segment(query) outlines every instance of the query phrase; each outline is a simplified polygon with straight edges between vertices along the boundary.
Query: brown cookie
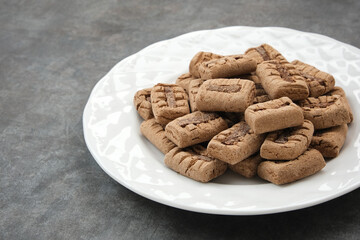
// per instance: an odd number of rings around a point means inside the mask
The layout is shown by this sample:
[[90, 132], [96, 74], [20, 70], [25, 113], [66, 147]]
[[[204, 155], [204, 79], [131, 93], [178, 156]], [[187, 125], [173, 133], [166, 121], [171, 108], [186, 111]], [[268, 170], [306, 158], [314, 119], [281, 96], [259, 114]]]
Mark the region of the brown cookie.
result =
[[176, 83], [176, 84], [180, 86], [188, 93], [189, 93], [189, 85], [192, 80], [197, 79], [195, 78], [189, 73], [186, 73], [181, 75], [177, 78]]
[[262, 158], [272, 160], [289, 160], [294, 159], [301, 155], [309, 146], [314, 132], [314, 128], [312, 123], [308, 120], [304, 120], [304, 122], [301, 126], [290, 128], [285, 129], [274, 132], [269, 133], [266, 138], [260, 149], [260, 154]]
[[178, 117], [188, 114], [190, 111], [188, 103], [188, 97], [186, 93], [183, 88], [175, 84], [165, 84], [159, 83], [152, 88], [151, 95], [151, 101], [153, 113], [155, 118], [157, 122], [164, 126], [169, 122]]
[[267, 44], [263, 44], [258, 47], [249, 49], [245, 52], [245, 56], [253, 59], [259, 64], [264, 61], [275, 60], [277, 60], [281, 62], [287, 62], [287, 60], [282, 56], [280, 52], [279, 52], [271, 46]]
[[257, 172], [257, 168], [259, 164], [264, 160], [261, 158], [259, 153], [257, 153], [236, 164], [232, 165], [230, 165], [229, 163], [228, 168], [237, 173], [247, 178], [251, 178], [255, 176]]
[[209, 52], [198, 52], [192, 59], [190, 62], [189, 66], [189, 70], [190, 74], [196, 78], [200, 78], [199, 67], [202, 63], [215, 59], [217, 59], [223, 57], [223, 56]]
[[311, 142], [311, 147], [316, 149], [322, 153], [323, 157], [330, 158], [336, 157], [339, 155], [340, 151], [343, 146], [344, 145], [348, 128], [347, 124], [342, 125], [326, 129], [320, 130], [315, 131], [314, 135]]
[[256, 62], [252, 59], [240, 57], [223, 57], [218, 59], [214, 59], [203, 63], [199, 66], [200, 77], [205, 80], [209, 79], [224, 78], [229, 78], [240, 75], [250, 73], [256, 70]]
[[300, 75], [299, 71], [295, 67], [295, 66], [289, 63], [281, 63], [278, 61], [273, 60], [271, 61], [266, 61], [259, 64], [256, 70], [257, 75], [261, 81], [263, 87], [272, 100], [274, 99], [286, 96], [293, 100], [299, 100], [307, 98], [309, 94], [309, 90], [304, 78]]
[[134, 96], [133, 102], [140, 116], [145, 120], [155, 117], [153, 115], [151, 101], [151, 96], [150, 98], [152, 88], [146, 88], [148, 89], [143, 89], [136, 92]]
[[322, 95], [328, 92], [333, 88], [335, 84], [335, 80], [333, 76], [331, 74], [321, 71], [313, 66], [310, 65], [302, 62], [298, 60], [295, 60], [291, 62], [300, 73], [300, 75], [304, 77], [309, 89], [309, 96], [312, 97], [317, 97]]
[[196, 100], [195, 102], [196, 96], [200, 87], [203, 83], [204, 81], [201, 79], [197, 79], [192, 81], [191, 81], [189, 85], [189, 101], [191, 109], [191, 113], [192, 112], [198, 111], [196, 104]]
[[214, 113], [206, 113], [197, 111], [192, 113], [178, 118], [166, 125], [165, 132], [166, 136], [179, 147], [182, 148], [210, 140], [214, 136], [223, 130], [227, 128], [227, 124], [225, 120], [221, 118], [218, 114]]
[[353, 113], [351, 109], [350, 105], [348, 101], [344, 90], [340, 87], [336, 86], [337, 87], [334, 87], [331, 91], [326, 94], [327, 96], [340, 95], [342, 98], [343, 96], [344, 103], [346, 107], [349, 112], [350, 122], [354, 121], [353, 120]]
[[343, 99], [340, 95], [334, 95], [332, 96], [321, 96], [317, 98], [311, 97], [304, 100], [298, 102], [298, 105], [303, 109], [304, 118], [310, 120], [313, 124], [315, 129], [322, 129], [340, 125], [348, 123], [351, 121], [349, 112]]
[[236, 112], [244, 112], [247, 107], [252, 104], [255, 94], [255, 85], [252, 81], [239, 79], [212, 79], [204, 82], [199, 89], [196, 98], [196, 104], [197, 108], [201, 111], [213, 111]]
[[314, 174], [324, 168], [326, 164], [324, 159], [320, 152], [315, 149], [309, 149], [306, 151], [296, 159], [288, 161], [264, 161], [259, 164], [257, 171], [258, 176], [266, 180], [278, 185], [289, 183], [306, 177]]
[[245, 121], [243, 121], [236, 124], [230, 128], [223, 131], [211, 139], [209, 143], [207, 148], [210, 155], [220, 160], [228, 163], [233, 165], [240, 162], [244, 160], [253, 154], [259, 151], [260, 147], [264, 140], [265, 136], [264, 134], [259, 135], [254, 133]]
[[200, 182], [208, 182], [217, 177], [221, 175], [225, 172], [227, 168], [227, 164], [214, 158], [210, 157], [207, 153], [205, 148], [200, 145], [195, 145], [195, 146], [183, 149], [178, 148], [176, 147], [169, 152], [165, 156], [165, 165], [184, 176], [185, 176]]
[[154, 118], [141, 122], [143, 123], [140, 126], [141, 133], [155, 146], [162, 152], [165, 154], [175, 147], [177, 146], [172, 142], [165, 136], [165, 132], [163, 128], [160, 124], [156, 122]]
[[304, 118], [301, 108], [295, 104], [287, 97], [281, 97], [283, 98], [273, 100], [266, 102], [255, 104], [248, 107], [245, 112], [245, 118], [246, 122], [250, 125], [251, 129], [257, 134], [274, 131], [286, 128], [297, 126], [303, 124]]

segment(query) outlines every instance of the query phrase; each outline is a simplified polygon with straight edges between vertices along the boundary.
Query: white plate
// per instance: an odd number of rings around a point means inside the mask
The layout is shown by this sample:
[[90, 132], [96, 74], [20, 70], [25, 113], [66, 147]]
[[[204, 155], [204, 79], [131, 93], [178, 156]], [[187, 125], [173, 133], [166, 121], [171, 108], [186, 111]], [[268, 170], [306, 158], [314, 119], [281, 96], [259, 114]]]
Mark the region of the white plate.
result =
[[[220, 29], [193, 32], [168, 40], [156, 43], [121, 61], [105, 76], [100, 80], [93, 90], [84, 111], [83, 120], [84, 134], [87, 145], [94, 158], [105, 172], [125, 187], [149, 199], [171, 206], [197, 212], [233, 215], [251, 215], [281, 212], [312, 206], [332, 199], [360, 187], [359, 119], [360, 85], [360, 50], [351, 46], [321, 35], [274, 27], [261, 28], [247, 27], [229, 27]], [[139, 89], [150, 87], [159, 82], [173, 83], [179, 75], [188, 71], [188, 64], [193, 55], [199, 51], [209, 51], [224, 55], [242, 53], [249, 47], [257, 46], [265, 42], [275, 47], [289, 60], [299, 59], [334, 75], [337, 85], [344, 88], [354, 112], [355, 121], [350, 125], [348, 135], [343, 149], [338, 157], [327, 162], [327, 166], [320, 172], [312, 176], [296, 182], [282, 186], [277, 186], [258, 179], [246, 179], [230, 172], [209, 183], [199, 183], [182, 176], [167, 168], [163, 162], [164, 155], [142, 136], [139, 130], [141, 120], [133, 106], [133, 95]]]

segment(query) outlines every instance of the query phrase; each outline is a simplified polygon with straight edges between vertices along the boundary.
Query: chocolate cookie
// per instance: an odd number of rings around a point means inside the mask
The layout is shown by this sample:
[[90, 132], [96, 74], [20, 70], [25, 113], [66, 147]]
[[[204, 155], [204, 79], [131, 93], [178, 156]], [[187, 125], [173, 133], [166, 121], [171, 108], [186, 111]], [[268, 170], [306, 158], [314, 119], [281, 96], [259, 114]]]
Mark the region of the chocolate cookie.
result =
[[155, 146], [162, 152], [165, 154], [175, 147], [177, 146], [172, 142], [165, 136], [165, 132], [163, 128], [160, 124], [156, 122], [154, 118], [141, 122], [143, 123], [140, 126], [140, 130], [143, 135]]
[[136, 109], [141, 117], [145, 120], [149, 119], [154, 117], [152, 110], [151, 100], [151, 96], [150, 98], [152, 88], [146, 88], [148, 89], [143, 89], [138, 91], [135, 93], [133, 101], [136, 108]]
[[189, 70], [190, 74], [196, 78], [200, 78], [199, 67], [202, 63], [207, 62], [211, 60], [216, 59], [223, 57], [223, 56], [209, 52], [198, 52], [192, 59], [190, 62], [189, 66]]
[[271, 46], [267, 44], [263, 44], [258, 47], [249, 49], [245, 52], [245, 56], [253, 59], [259, 64], [264, 61], [275, 60], [277, 60], [281, 62], [281, 63], [285, 63], [288, 62], [281, 54], [280, 52], [279, 52]]
[[250, 73], [256, 70], [256, 62], [252, 59], [242, 57], [238, 56], [239, 57], [224, 57], [217, 59], [212, 60], [202, 63], [199, 68], [200, 77], [205, 80], [209, 79], [224, 78], [229, 78], [240, 75]]
[[340, 87], [336, 86], [337, 87], [334, 87], [331, 91], [326, 94], [327, 96], [340, 95], [342, 97], [343, 97], [344, 102], [345, 106], [349, 112], [350, 122], [354, 121], [353, 120], [353, 115], [350, 105], [348, 101], [344, 90]]
[[167, 137], [179, 147], [182, 148], [187, 147], [192, 145], [210, 140], [214, 136], [228, 127], [226, 121], [219, 116], [218, 114], [214, 113], [206, 113], [197, 111], [192, 113], [176, 119], [169, 123], [165, 128], [165, 133]]
[[295, 66], [289, 63], [281, 63], [278, 61], [273, 60], [271, 61], [266, 61], [259, 64], [256, 70], [256, 73], [260, 80], [261, 80], [262, 86], [270, 97], [270, 98], [274, 99], [286, 96], [293, 100], [299, 100], [307, 98], [309, 94], [309, 90], [304, 78], [300, 75], [299, 71], [295, 67]]
[[152, 88], [151, 95], [151, 101], [153, 113], [155, 118], [157, 122], [164, 126], [169, 122], [178, 117], [188, 114], [190, 111], [188, 103], [188, 97], [186, 93], [183, 88], [175, 84], [163, 84], [159, 83]]
[[306, 177], [314, 174], [324, 168], [326, 164], [324, 159], [320, 152], [315, 149], [309, 149], [297, 158], [295, 160], [287, 161], [264, 161], [259, 164], [257, 171], [258, 176], [266, 180], [278, 185], [289, 183]]
[[333, 88], [335, 84], [335, 80], [333, 76], [332, 75], [325, 72], [321, 71], [313, 66], [310, 65], [302, 62], [298, 60], [295, 60], [290, 63], [292, 64], [299, 70], [300, 74], [300, 75], [304, 77], [309, 89], [309, 96], [312, 97], [317, 97], [322, 95], [328, 92]]
[[177, 78], [176, 83], [176, 84], [180, 86], [188, 93], [189, 93], [189, 85], [192, 80], [197, 79], [195, 78], [189, 73], [186, 73], [181, 75]]
[[189, 100], [191, 111], [192, 112], [198, 111], [196, 104], [196, 98], [198, 91], [200, 87], [203, 83], [204, 81], [201, 79], [198, 79], [191, 81], [189, 85]]
[[259, 135], [254, 133], [246, 122], [243, 121], [236, 124], [230, 128], [223, 131], [211, 139], [209, 143], [207, 148], [210, 155], [220, 160], [228, 163], [233, 165], [240, 162], [244, 160], [253, 154], [259, 151], [260, 147], [264, 140], [265, 136], [264, 134]]
[[204, 82], [199, 89], [196, 98], [196, 104], [197, 108], [201, 111], [213, 111], [236, 112], [243, 112], [253, 101], [255, 94], [255, 84], [251, 81], [247, 80], [235, 79], [212, 79]]
[[301, 108], [295, 104], [287, 97], [281, 97], [283, 98], [273, 100], [266, 102], [255, 104], [248, 107], [245, 112], [245, 118], [246, 122], [250, 125], [251, 129], [257, 134], [268, 132], [296, 126], [303, 124], [304, 118]]
[[349, 112], [342, 97], [339, 95], [334, 95], [332, 96], [321, 96], [317, 98], [311, 97], [304, 100], [298, 102], [298, 105], [303, 109], [304, 118], [310, 120], [313, 124], [315, 129], [322, 129], [340, 125], [348, 123], [351, 121]]
[[247, 178], [251, 178], [255, 176], [257, 172], [257, 168], [259, 164], [264, 160], [261, 158], [259, 153], [257, 153], [236, 164], [232, 165], [230, 165], [229, 163], [228, 168], [237, 173]]
[[285, 129], [274, 132], [269, 133], [266, 138], [260, 149], [260, 154], [262, 158], [272, 160], [289, 160], [297, 158], [300, 155], [309, 147], [314, 131], [313, 124], [309, 120], [305, 120], [301, 126], [290, 128]]
[[347, 124], [342, 125], [326, 129], [320, 130], [315, 131], [314, 135], [311, 142], [311, 147], [316, 149], [322, 153], [323, 157], [330, 158], [336, 157], [339, 155], [340, 151], [343, 146], [344, 145], [348, 128]]
[[195, 146], [183, 149], [178, 148], [176, 147], [169, 152], [165, 156], [165, 165], [184, 176], [185, 176], [200, 182], [208, 182], [213, 179], [221, 175], [225, 172], [227, 168], [227, 164], [214, 158], [210, 157], [207, 153], [205, 148], [200, 145], [195, 145]]

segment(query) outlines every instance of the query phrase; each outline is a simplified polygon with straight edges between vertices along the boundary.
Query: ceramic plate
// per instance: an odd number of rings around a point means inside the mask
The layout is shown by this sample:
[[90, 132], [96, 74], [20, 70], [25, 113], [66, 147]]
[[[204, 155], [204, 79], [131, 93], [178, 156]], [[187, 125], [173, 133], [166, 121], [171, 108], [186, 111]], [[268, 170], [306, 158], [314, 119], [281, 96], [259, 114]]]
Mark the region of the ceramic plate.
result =
[[[219, 29], [193, 32], [153, 44], [120, 62], [105, 76], [95, 86], [85, 107], [83, 118], [84, 136], [88, 147], [94, 158], [105, 172], [125, 187], [145, 197], [163, 204], [187, 210], [205, 213], [233, 215], [251, 215], [281, 212], [312, 206], [335, 198], [359, 187], [360, 183], [359, 123], [360, 81], [360, 50], [325, 36], [283, 28], [271, 27], [264, 28], [246, 27], [230, 27]], [[268, 43], [280, 51], [290, 61], [297, 59], [313, 65], [322, 70], [333, 74], [336, 80], [336, 85], [341, 86], [347, 93], [349, 102], [354, 112], [355, 121], [349, 126], [349, 130], [345, 144], [339, 156], [327, 162], [327, 166], [319, 173], [296, 182], [281, 186], [277, 186], [257, 178], [246, 179], [229, 171], [222, 176], [209, 183], [200, 183], [182, 176], [167, 168], [163, 163], [164, 155], [141, 135], [139, 128], [142, 121], [133, 106], [133, 95], [139, 89], [150, 87], [159, 82], [174, 83], [178, 76], [188, 71], [189, 60], [199, 51], [208, 51], [224, 55], [242, 53], [250, 47], [258, 46], [263, 43]]]

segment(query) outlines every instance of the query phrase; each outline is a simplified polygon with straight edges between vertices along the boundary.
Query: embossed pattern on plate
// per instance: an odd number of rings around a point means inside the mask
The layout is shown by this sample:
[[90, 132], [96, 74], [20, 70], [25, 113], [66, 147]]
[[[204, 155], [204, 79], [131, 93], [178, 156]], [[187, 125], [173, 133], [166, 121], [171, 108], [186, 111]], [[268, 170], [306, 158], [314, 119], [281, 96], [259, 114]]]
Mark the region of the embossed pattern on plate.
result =
[[[116, 64], [110, 72], [100, 80], [94, 88], [84, 110], [83, 121], [84, 134], [87, 146], [95, 159], [104, 171], [125, 187], [145, 197], [170, 206], [197, 212], [233, 215], [255, 215], [288, 211], [315, 205], [335, 198], [360, 187], [360, 146], [359, 123], [360, 115], [358, 110], [360, 102], [360, 50], [351, 46], [321, 35], [274, 27], [261, 28], [249, 27], [229, 27], [220, 29], [193, 32], [153, 44]], [[277, 186], [258, 179], [247, 179], [230, 172], [209, 183], [199, 183], [178, 174], [167, 168], [163, 163], [164, 155], [141, 136], [139, 128], [141, 120], [132, 104], [134, 93], [140, 89], [150, 87], [159, 82], [174, 83], [178, 76], [188, 71], [188, 65], [193, 55], [199, 51], [209, 51], [220, 54], [234, 54], [243, 53], [247, 48], [259, 45], [266, 42], [275, 47], [290, 61], [297, 59], [315, 66], [319, 69], [333, 74], [336, 80], [336, 84], [344, 89], [354, 112], [355, 121], [350, 125], [348, 135], [341, 154], [336, 158], [328, 161], [326, 167], [319, 173], [291, 184]]]

